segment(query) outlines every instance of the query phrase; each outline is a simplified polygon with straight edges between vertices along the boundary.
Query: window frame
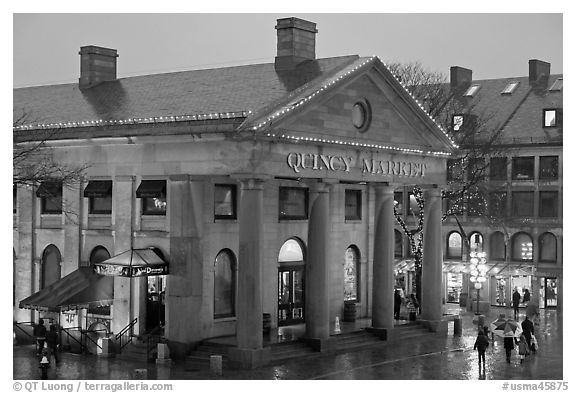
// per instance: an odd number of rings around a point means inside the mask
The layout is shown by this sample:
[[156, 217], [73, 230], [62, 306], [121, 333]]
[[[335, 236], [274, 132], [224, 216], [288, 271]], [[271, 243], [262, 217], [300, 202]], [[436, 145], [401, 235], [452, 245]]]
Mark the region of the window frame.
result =
[[[559, 156], [540, 156], [539, 159], [539, 179], [546, 180], [558, 180], [559, 176]], [[553, 167], [548, 169], [549, 172], [555, 171], [555, 176], [543, 176], [544, 171], [543, 170], [543, 161], [547, 159], [551, 159], [551, 163], [555, 161], [555, 168]]]
[[[220, 183], [214, 185], [214, 220], [237, 220], [238, 214], [237, 203], [238, 199], [237, 196], [237, 192], [238, 188], [236, 184], [228, 184]], [[225, 189], [226, 187], [231, 193], [231, 210], [232, 210], [231, 214], [217, 214], [217, 204], [216, 195], [217, 189]]]
[[[543, 109], [542, 110], [542, 127], [545, 128], [556, 128], [560, 126], [561, 124], [561, 109], [559, 108], [545, 108]], [[554, 123], [550, 125], [547, 124], [547, 116], [546, 116], [548, 112], [553, 112], [554, 114]]]
[[[489, 165], [490, 166], [489, 173], [489, 179], [492, 181], [508, 181], [508, 157], [491, 157]], [[499, 177], [500, 171], [501, 173], [503, 168], [504, 175], [503, 177]], [[502, 162], [504, 164], [499, 163], [498, 165], [494, 165], [498, 162]]]
[[[503, 217], [507, 217], [508, 213], [508, 191], [491, 191], [489, 194], [489, 200], [488, 207], [489, 215]], [[503, 206], [496, 212], [494, 206], [495, 195], [503, 195], [503, 198], [499, 198], [498, 200], [503, 201]]]
[[[345, 212], [345, 221], [362, 221], [362, 190], [356, 189], [345, 189], [345, 198], [344, 204], [345, 204], [344, 208]], [[349, 194], [353, 196], [356, 203], [354, 207], [355, 212], [354, 215], [348, 215], [348, 200]]]
[[[237, 309], [236, 305], [237, 289], [237, 262], [235, 254], [229, 248], [225, 248], [218, 251], [214, 260], [214, 269], [213, 302], [213, 318], [215, 319], [231, 318], [236, 317], [236, 313]], [[218, 314], [216, 309], [217, 305], [216, 297], [217, 293], [217, 288], [216, 279], [218, 271], [217, 267], [218, 259], [221, 254], [227, 255], [229, 263], [229, 267], [231, 275], [230, 284], [231, 288], [229, 288], [230, 292], [230, 299], [226, 299], [226, 305], [231, 308], [231, 312], [219, 313]]]
[[[168, 208], [167, 191], [167, 181], [164, 179], [143, 179], [140, 184], [136, 192], [136, 197], [141, 200], [141, 216], [166, 216]], [[139, 189], [143, 186], [144, 182], [164, 182], [164, 185], [161, 190], [157, 195], [147, 194], [143, 196], [139, 194]], [[148, 206], [150, 201], [155, 200], [153, 199], [157, 199], [165, 203], [165, 208], [156, 210], [157, 209], [149, 209]]]
[[[279, 221], [302, 220], [307, 220], [309, 217], [309, 193], [308, 188], [303, 187], [279, 186], [278, 207], [278, 215]], [[289, 191], [294, 191], [298, 193], [303, 193], [304, 202], [304, 210], [303, 214], [298, 215], [294, 215], [282, 214], [283, 207], [282, 202], [286, 202], [282, 198], [282, 193]]]
[[[533, 181], [535, 178], [535, 156], [520, 156], [518, 157], [513, 157], [512, 162], [512, 181]], [[526, 178], [518, 178], [518, 175], [522, 174], [520, 170], [522, 168], [521, 161], [527, 161], [525, 162], [531, 161], [531, 175]]]
[[[462, 129], [464, 125], [465, 115], [460, 113], [456, 114], [453, 114], [452, 117], [451, 121], [452, 131], [457, 132], [458, 132]], [[457, 125], [456, 120], [457, 118], [460, 120], [458, 124], [458, 127], [455, 126]]]
[[[558, 240], [555, 234], [548, 231], [541, 234], [538, 239], [539, 249], [538, 261], [545, 263], [557, 263], [558, 255]], [[553, 247], [554, 259], [544, 259], [542, 255], [546, 249], [543, 242], [548, 237], [554, 240], [554, 244], [550, 246]]]
[[[529, 191], [520, 190], [516, 191], [512, 191], [512, 204], [511, 208], [512, 217], [518, 218], [519, 217], [534, 217], [534, 196], [535, 192], [533, 191]], [[518, 214], [517, 209], [517, 201], [516, 196], [518, 196], [519, 195], [530, 195], [531, 197], [531, 209], [530, 214]]]
[[[447, 236], [446, 239], [446, 258], [452, 260], [462, 260], [463, 255], [464, 251], [464, 243], [463, 238], [461, 233], [457, 231], [450, 231]], [[450, 240], [453, 235], [457, 235], [458, 236], [460, 240], [459, 255], [452, 255], [450, 251], [451, 249], [455, 249], [456, 248], [450, 246]]]
[[[539, 190], [538, 202], [539, 206], [538, 207], [538, 218], [558, 218], [559, 210], [559, 192], [555, 190]], [[547, 196], [554, 195], [555, 203], [554, 207], [555, 213], [551, 215], [542, 215], [543, 207], [544, 206], [549, 204], [543, 202], [543, 196]]]

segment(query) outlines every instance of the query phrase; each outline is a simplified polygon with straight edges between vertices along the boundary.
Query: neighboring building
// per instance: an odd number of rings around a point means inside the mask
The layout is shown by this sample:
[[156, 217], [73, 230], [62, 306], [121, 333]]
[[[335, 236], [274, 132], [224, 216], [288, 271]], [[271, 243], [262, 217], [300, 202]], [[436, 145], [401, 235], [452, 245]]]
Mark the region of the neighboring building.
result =
[[[173, 354], [180, 357], [205, 338], [236, 334], [239, 349], [230, 354], [232, 361], [249, 366], [265, 363], [268, 353], [262, 342], [263, 314], [272, 314], [272, 327], [305, 322], [307, 337], [321, 347], [327, 342], [337, 316], [342, 319], [345, 301], [356, 301], [358, 316], [371, 317], [374, 329], [393, 328], [394, 246], [393, 189], [415, 183], [423, 186], [431, 206], [427, 211], [425, 285], [422, 317], [434, 331], [445, 331], [442, 315], [441, 203], [440, 190], [446, 183], [446, 161], [456, 146], [447, 133], [425, 113], [379, 59], [353, 56], [315, 59], [316, 24], [294, 18], [277, 20], [278, 50], [275, 63], [190, 71], [116, 79], [116, 50], [91, 46], [81, 48], [81, 74], [79, 83], [14, 89], [14, 119], [25, 113], [34, 123], [14, 126], [16, 143], [37, 142], [47, 129], [52, 137], [46, 142], [57, 162], [88, 164], [86, 183], [69, 188], [48, 180], [37, 187], [16, 189], [14, 217], [15, 298], [14, 319], [28, 321], [46, 313], [52, 313], [65, 326], [99, 327], [116, 334], [133, 320], [139, 334], [162, 324]], [[85, 273], [90, 266], [100, 273], [114, 275], [112, 284]], [[153, 264], [148, 270], [125, 266], [143, 260]]]
[[[528, 76], [485, 80], [472, 80], [472, 71], [461, 67], [451, 67], [448, 97], [459, 102], [448, 115], [451, 121], [454, 138], [458, 141], [458, 134], [466, 131], [466, 125], [476, 126], [499, 134], [493, 155], [479, 158], [486, 168], [484, 181], [479, 182], [477, 197], [471, 197], [463, 205], [457, 221], [452, 215], [443, 223], [445, 302], [467, 302], [468, 307], [475, 309], [476, 290], [469, 279], [469, 251], [485, 251], [487, 260], [487, 279], [480, 291], [481, 307], [494, 306], [510, 307], [512, 294], [516, 288], [522, 294], [527, 289], [541, 308], [562, 306], [562, 248], [563, 128], [562, 119], [563, 75], [550, 75], [550, 64], [539, 60], [529, 60]], [[469, 173], [461, 168], [459, 159], [455, 157], [448, 160], [448, 182], [468, 177]], [[408, 271], [398, 252], [397, 272]], [[463, 239], [462, 228], [468, 238]], [[403, 237], [398, 233], [399, 245]], [[400, 279], [410, 275], [400, 274]], [[445, 202], [444, 211], [449, 207]]]

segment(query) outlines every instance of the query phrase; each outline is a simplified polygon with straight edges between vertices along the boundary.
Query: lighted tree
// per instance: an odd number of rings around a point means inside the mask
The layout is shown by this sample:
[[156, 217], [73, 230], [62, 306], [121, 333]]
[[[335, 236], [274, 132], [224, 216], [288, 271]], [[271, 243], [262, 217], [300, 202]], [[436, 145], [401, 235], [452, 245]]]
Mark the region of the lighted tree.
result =
[[[388, 63], [389, 68], [415, 98], [427, 111], [449, 134], [459, 147], [453, 158], [448, 160], [448, 185], [442, 192], [444, 209], [442, 218], [443, 222], [448, 217], [454, 217], [459, 227], [463, 239], [468, 243], [468, 237], [458, 218], [465, 210], [472, 212], [488, 218], [488, 207], [487, 193], [484, 182], [489, 164], [485, 157], [492, 157], [504, 153], [499, 142], [500, 134], [499, 129], [490, 124], [489, 120], [492, 114], [481, 111], [463, 95], [468, 86], [451, 88], [446, 75], [428, 70], [419, 62], [404, 63]], [[421, 282], [423, 250], [423, 237], [425, 202], [422, 189], [416, 184], [412, 191], [419, 211], [412, 211], [410, 223], [394, 205], [394, 215], [407, 238], [414, 258], [416, 295], [421, 301]]]

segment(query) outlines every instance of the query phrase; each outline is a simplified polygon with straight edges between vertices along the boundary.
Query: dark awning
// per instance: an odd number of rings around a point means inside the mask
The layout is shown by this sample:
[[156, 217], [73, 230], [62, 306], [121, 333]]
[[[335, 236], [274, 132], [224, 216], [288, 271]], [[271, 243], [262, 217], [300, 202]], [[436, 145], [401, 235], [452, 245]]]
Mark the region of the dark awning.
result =
[[53, 197], [62, 195], [62, 182], [54, 181], [47, 181], [41, 183], [36, 192], [37, 197]]
[[164, 197], [166, 194], [166, 180], [142, 180], [136, 192], [136, 196], [139, 198], [143, 198]]
[[126, 251], [107, 260], [94, 264], [94, 271], [99, 274], [111, 276], [134, 277], [157, 275], [163, 275], [168, 274], [168, 263], [162, 258], [150, 247], [145, 249], [135, 249]]
[[94, 180], [90, 181], [84, 190], [84, 197], [106, 197], [112, 194], [112, 180]]
[[96, 307], [111, 305], [113, 301], [113, 278], [99, 275], [93, 272], [92, 268], [88, 267], [83, 267], [71, 273], [52, 284], [37, 292], [18, 303], [20, 308], [33, 309], [41, 311], [63, 311], [73, 309]]

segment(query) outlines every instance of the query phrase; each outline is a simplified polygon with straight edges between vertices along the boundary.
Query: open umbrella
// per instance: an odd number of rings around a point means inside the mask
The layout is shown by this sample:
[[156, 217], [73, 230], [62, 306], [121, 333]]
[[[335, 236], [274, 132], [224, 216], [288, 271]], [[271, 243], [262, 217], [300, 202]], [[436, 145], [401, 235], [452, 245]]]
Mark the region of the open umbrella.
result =
[[519, 322], [518, 322], [513, 319], [503, 319], [500, 318], [490, 324], [492, 333], [498, 336], [503, 337], [514, 337], [518, 338], [522, 333], [522, 328]]

